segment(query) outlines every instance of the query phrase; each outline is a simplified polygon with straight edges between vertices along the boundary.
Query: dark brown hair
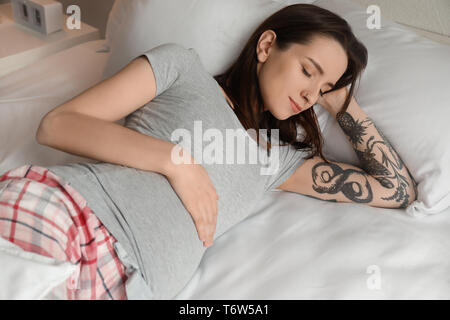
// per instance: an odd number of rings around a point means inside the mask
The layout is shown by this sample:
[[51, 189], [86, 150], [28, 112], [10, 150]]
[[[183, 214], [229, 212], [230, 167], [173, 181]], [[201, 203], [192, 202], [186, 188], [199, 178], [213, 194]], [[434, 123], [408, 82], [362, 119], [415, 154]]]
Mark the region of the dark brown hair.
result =
[[[323, 139], [313, 107], [285, 120], [278, 120], [269, 111], [265, 111], [258, 83], [256, 68], [257, 64], [256, 47], [261, 34], [268, 29], [273, 30], [276, 34], [276, 44], [279, 50], [286, 50], [294, 43], [306, 45], [312, 42], [316, 36], [328, 37], [339, 42], [347, 54], [348, 60], [347, 69], [331, 90], [324, 92], [324, 94], [338, 90], [351, 84], [347, 98], [340, 111], [346, 111], [354, 91], [356, 80], [365, 68], [367, 63], [367, 49], [354, 35], [350, 26], [344, 19], [332, 12], [317, 6], [309, 4], [295, 4], [283, 8], [270, 16], [255, 30], [247, 42], [236, 61], [223, 73], [214, 77], [229, 97], [234, 106], [234, 111], [246, 131], [252, 127], [257, 132], [261, 129], [267, 129], [268, 141], [267, 147], [270, 151], [270, 129], [279, 129], [279, 139], [280, 145], [292, 144], [296, 149], [305, 149], [311, 152], [307, 159], [319, 154], [323, 159], [327, 160], [322, 153]], [[299, 141], [297, 129], [300, 125], [305, 131], [305, 136]]]

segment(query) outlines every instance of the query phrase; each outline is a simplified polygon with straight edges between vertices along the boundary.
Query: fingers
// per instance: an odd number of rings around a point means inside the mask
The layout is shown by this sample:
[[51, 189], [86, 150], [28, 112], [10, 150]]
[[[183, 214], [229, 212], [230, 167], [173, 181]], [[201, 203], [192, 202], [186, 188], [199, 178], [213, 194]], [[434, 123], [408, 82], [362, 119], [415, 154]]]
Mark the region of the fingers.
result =
[[198, 217], [195, 222], [200, 241], [202, 241], [204, 246], [207, 247], [211, 246], [213, 243], [214, 235], [216, 230], [217, 218], [217, 194], [208, 194], [207, 198], [198, 210], [200, 211]]
[[209, 200], [206, 206], [207, 210], [205, 213], [206, 215], [206, 227], [205, 229], [206, 237], [204, 241], [204, 246], [207, 247], [211, 246], [213, 244], [214, 234], [216, 229], [217, 213], [217, 200], [215, 200], [215, 195], [211, 194], [209, 196]]
[[204, 244], [208, 247], [212, 245], [214, 240], [214, 235], [216, 230], [217, 222], [217, 203], [216, 196], [214, 195], [211, 200], [212, 200], [212, 216], [209, 217], [213, 219], [212, 220], [209, 226], [209, 230], [210, 232], [208, 236], [209, 241], [206, 243]]

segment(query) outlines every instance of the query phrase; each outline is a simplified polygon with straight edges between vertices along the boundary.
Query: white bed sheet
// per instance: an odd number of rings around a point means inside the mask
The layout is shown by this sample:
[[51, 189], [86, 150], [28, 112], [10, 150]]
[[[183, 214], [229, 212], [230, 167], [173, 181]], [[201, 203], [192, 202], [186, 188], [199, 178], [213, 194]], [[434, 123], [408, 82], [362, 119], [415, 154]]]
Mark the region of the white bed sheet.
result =
[[213, 246], [208, 248], [195, 275], [176, 299], [450, 299], [450, 210], [439, 215], [418, 219], [407, 216], [404, 210], [379, 208], [358, 204], [326, 202], [295, 193], [271, 190], [248, 218], [216, 240]]
[[31, 162], [36, 165], [52, 165], [62, 162], [79, 161], [92, 162], [89, 159], [73, 155], [38, 144], [35, 140], [35, 135], [41, 118], [49, 111], [95, 84], [101, 80], [103, 69], [109, 53], [99, 52], [105, 40], [101, 39], [87, 42], [49, 56], [33, 64], [15, 71], [0, 78], [0, 171], [2, 172]]
[[[247, 219], [217, 239], [212, 247], [208, 249], [196, 273], [175, 299], [450, 299], [450, 210], [439, 215], [418, 219], [407, 216], [403, 210], [377, 208], [356, 204], [331, 203], [288, 192], [271, 191]], [[2, 154], [6, 151], [7, 156], [0, 159], [1, 171], [27, 163], [46, 165], [63, 162], [88, 160], [35, 144], [34, 137], [37, 126], [21, 125], [20, 118], [28, 116], [39, 118], [56, 106], [100, 81], [107, 54], [96, 52], [101, 46], [103, 39], [80, 45], [51, 56], [25, 69], [18, 70], [0, 80], [0, 107], [15, 104], [14, 115], [18, 122], [9, 127], [9, 134], [21, 134], [25, 142], [21, 145], [8, 145], [8, 139], [1, 138]], [[39, 148], [46, 148], [40, 155]]]

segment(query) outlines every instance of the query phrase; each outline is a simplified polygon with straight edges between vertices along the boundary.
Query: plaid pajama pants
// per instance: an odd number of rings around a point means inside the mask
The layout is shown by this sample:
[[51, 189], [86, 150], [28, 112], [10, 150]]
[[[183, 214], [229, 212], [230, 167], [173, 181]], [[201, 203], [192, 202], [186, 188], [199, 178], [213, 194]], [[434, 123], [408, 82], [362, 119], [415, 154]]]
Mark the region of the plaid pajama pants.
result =
[[23, 166], [10, 170], [0, 176], [0, 236], [25, 250], [53, 258], [60, 261], [68, 261], [77, 266], [76, 270], [66, 281], [66, 290], [68, 300], [109, 299], [127, 299], [125, 283], [127, 279], [125, 267], [121, 262], [114, 249], [113, 244], [117, 241], [99, 220], [90, 208], [86, 205], [86, 201], [75, 189], [44, 167], [28, 165]]

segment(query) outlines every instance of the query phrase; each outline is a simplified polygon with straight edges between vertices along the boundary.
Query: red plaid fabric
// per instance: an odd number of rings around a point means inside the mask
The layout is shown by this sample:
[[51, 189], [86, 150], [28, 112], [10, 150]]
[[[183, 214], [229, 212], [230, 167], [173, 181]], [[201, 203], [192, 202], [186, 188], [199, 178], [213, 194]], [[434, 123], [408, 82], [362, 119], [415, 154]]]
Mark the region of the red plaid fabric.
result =
[[69, 300], [108, 299], [127, 299], [125, 284], [127, 278], [124, 266], [118, 258], [113, 245], [117, 240], [112, 236], [86, 204], [86, 200], [73, 188], [62, 179], [43, 167], [31, 165], [25, 165], [5, 172], [0, 178], [0, 236], [26, 250], [62, 261], [69, 261], [78, 266], [75, 272], [66, 280], [67, 296]]

